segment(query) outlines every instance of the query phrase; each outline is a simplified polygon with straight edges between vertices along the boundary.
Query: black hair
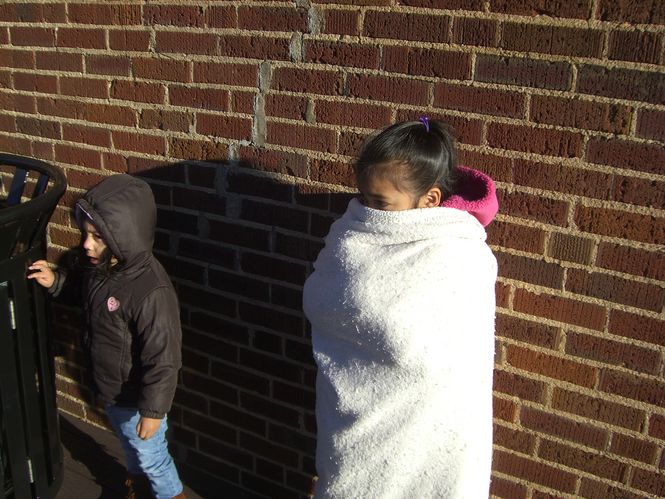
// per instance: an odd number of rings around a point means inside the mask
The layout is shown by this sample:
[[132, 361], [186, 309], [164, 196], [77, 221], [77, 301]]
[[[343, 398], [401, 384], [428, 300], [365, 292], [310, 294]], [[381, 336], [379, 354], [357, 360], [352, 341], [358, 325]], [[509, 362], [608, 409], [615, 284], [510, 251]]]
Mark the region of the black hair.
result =
[[441, 189], [443, 199], [450, 197], [455, 191], [457, 175], [457, 162], [454, 138], [442, 122], [424, 119], [417, 121], [401, 122], [389, 126], [367, 140], [363, 146], [355, 165], [356, 180], [359, 186], [364, 185], [370, 177], [376, 174], [388, 176], [397, 187], [405, 183], [409, 192], [417, 198], [425, 194], [430, 189], [435, 186]]

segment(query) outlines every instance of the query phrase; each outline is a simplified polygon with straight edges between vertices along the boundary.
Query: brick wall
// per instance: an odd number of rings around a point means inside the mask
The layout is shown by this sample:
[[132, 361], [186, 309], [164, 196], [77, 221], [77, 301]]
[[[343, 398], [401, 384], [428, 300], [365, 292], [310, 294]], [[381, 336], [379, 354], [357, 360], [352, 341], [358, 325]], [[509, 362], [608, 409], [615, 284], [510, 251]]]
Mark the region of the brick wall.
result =
[[[665, 315], [663, 311], [665, 292], [665, 3], [657, 0], [395, 0], [263, 2], [230, 1], [94, 2], [5, 2], [0, 7], [0, 150], [52, 161], [64, 169], [71, 186], [49, 229], [53, 259], [77, 244], [77, 233], [68, 216], [74, 199], [105, 175], [119, 171], [144, 176], [153, 186], [159, 207], [158, 253], [176, 283], [182, 303], [185, 364], [172, 418], [179, 457], [193, 467], [265, 497], [297, 497], [306, 494], [313, 469], [315, 376], [307, 328], [300, 310], [301, 286], [331, 221], [343, 211], [353, 185], [351, 161], [363, 137], [377, 127], [424, 113], [448, 121], [456, 130], [463, 162], [490, 173], [498, 183], [502, 212], [487, 232], [499, 262], [495, 403], [496, 419], [493, 495], [509, 499], [570, 496], [639, 498], [665, 495]], [[84, 362], [75, 342], [80, 321], [73, 309], [58, 310], [58, 383], [62, 410], [100, 422], [87, 403]]]

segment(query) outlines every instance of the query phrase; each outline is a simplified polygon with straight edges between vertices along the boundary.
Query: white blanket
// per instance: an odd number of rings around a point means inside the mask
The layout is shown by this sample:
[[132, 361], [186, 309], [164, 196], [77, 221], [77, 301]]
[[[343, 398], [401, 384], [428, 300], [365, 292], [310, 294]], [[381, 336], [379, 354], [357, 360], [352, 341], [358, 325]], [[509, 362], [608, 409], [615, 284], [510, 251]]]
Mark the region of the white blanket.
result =
[[323, 248], [305, 285], [304, 310], [311, 323], [314, 354], [318, 367], [316, 412], [318, 428], [316, 463], [319, 478], [316, 488], [316, 498], [450, 498], [481, 499], [488, 498], [492, 449], [492, 379], [493, 371], [496, 261], [486, 243], [484, 227], [469, 213], [450, 208], [431, 208], [392, 212], [370, 209], [353, 199], [344, 215], [332, 225]]

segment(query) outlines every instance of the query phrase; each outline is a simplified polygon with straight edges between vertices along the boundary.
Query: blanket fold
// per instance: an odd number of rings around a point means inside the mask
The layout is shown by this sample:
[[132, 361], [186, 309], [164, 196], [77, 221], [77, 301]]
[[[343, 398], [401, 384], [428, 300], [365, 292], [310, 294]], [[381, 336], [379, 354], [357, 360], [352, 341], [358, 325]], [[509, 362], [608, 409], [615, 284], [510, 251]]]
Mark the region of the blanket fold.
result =
[[388, 212], [371, 209], [352, 199], [345, 214], [334, 223], [304, 289], [304, 311], [312, 326], [312, 342], [318, 367], [316, 412], [318, 428], [316, 463], [318, 475], [316, 498], [449, 498], [480, 499], [488, 497], [492, 447], [492, 376], [493, 370], [496, 261], [485, 241], [486, 236], [481, 222], [465, 211], [447, 207]]

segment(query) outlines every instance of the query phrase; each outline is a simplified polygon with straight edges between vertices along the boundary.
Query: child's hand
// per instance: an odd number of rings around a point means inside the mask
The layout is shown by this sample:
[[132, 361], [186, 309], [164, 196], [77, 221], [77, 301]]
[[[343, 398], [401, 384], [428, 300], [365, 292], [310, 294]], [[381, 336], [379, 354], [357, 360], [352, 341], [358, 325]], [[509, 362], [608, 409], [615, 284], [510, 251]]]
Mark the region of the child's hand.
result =
[[149, 439], [156, 433], [159, 428], [161, 424], [161, 419], [157, 419], [145, 417], [142, 416], [139, 421], [136, 428], [137, 435], [143, 440]]
[[50, 288], [53, 284], [55, 280], [55, 275], [53, 271], [50, 267], [47, 261], [43, 260], [38, 260], [28, 267], [30, 272], [27, 277], [29, 279], [34, 279], [41, 285], [46, 288]]

